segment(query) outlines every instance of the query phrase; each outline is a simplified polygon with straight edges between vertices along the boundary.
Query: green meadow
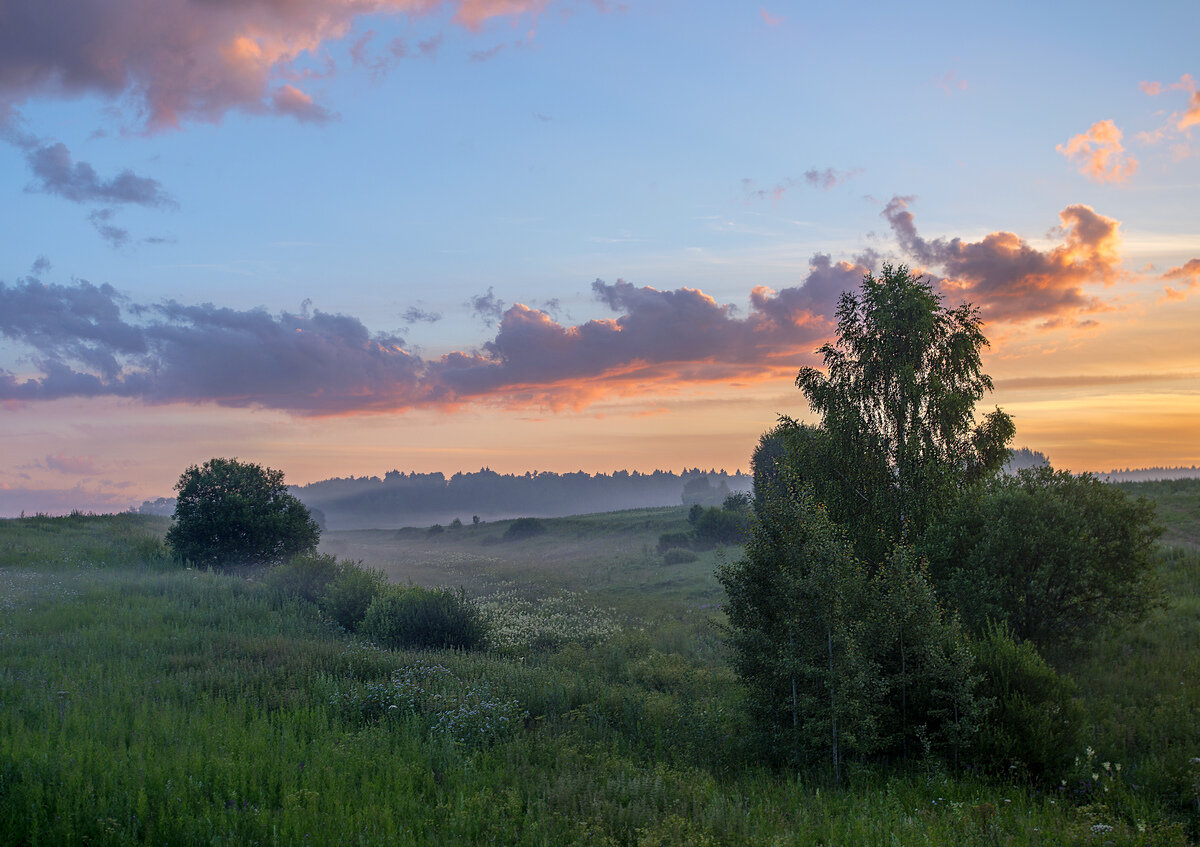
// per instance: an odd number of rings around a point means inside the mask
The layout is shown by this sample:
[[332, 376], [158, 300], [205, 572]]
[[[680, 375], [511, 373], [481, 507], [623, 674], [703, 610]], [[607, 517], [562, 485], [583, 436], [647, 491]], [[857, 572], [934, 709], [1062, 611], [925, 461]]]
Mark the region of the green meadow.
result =
[[656, 547], [660, 535], [688, 529], [685, 508], [649, 509], [542, 521], [547, 532], [521, 541], [504, 540], [508, 521], [442, 528], [326, 533], [321, 550], [384, 571], [392, 582], [463, 587], [480, 603], [492, 632], [486, 651], [387, 651], [344, 632], [310, 604], [271, 593], [258, 575], [227, 575], [179, 568], [161, 544], [167, 520], [137, 515], [37, 517], [0, 521], [0, 845], [128, 844], [1051, 845], [1185, 845], [1200, 840], [1200, 481], [1124, 485], [1158, 501], [1166, 532], [1157, 559], [1168, 602], [1147, 620], [1096, 642], [1069, 665], [1088, 715], [1088, 737], [1073, 767], [1055, 782], [1036, 784], [924, 764], [907, 769], [852, 762], [840, 788], [824, 772], [790, 772], [764, 767], [750, 744], [751, 729], [721, 636], [721, 592], [713, 568], [738, 548], [704, 551], [693, 561], [667, 565]]

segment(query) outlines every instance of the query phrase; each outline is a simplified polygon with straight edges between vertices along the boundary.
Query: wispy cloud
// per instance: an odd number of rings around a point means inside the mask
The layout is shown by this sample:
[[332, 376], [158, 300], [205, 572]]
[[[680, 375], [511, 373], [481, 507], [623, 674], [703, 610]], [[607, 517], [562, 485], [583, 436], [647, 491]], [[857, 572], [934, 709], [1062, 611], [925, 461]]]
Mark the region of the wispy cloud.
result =
[[88, 219], [98, 234], [113, 248], [120, 248], [126, 246], [131, 238], [128, 230], [113, 223], [115, 212], [112, 208], [96, 209], [88, 215]]
[[[1155, 81], [1144, 81], [1139, 85], [1145, 93], [1155, 97], [1172, 92], [1184, 92], [1188, 94], [1188, 99], [1183, 108], [1171, 113], [1163, 124], [1153, 131], [1139, 133], [1137, 137], [1143, 144], [1154, 145], [1169, 139], [1179, 139], [1181, 135], [1186, 139], [1190, 136], [1189, 129], [1200, 124], [1200, 93], [1196, 79], [1189, 74], [1183, 74], [1178, 81], [1166, 84]], [[1194, 152], [1185, 142], [1175, 146], [1173, 154], [1176, 159], [1186, 158]]]
[[1124, 147], [1121, 143], [1123, 134], [1111, 119], [1095, 122], [1086, 132], [1074, 136], [1065, 144], [1056, 145], [1056, 150], [1073, 161], [1084, 175], [1097, 182], [1109, 182], [1120, 183], [1129, 179], [1137, 171], [1138, 161], [1126, 155]]
[[472, 296], [467, 303], [474, 314], [490, 327], [502, 319], [505, 309], [504, 301], [497, 297], [490, 286], [485, 294]]
[[32, 146], [26, 153], [26, 161], [39, 183], [29, 189], [56, 195], [77, 203], [130, 204], [162, 208], [175, 208], [178, 204], [165, 192], [158, 180], [138, 175], [127, 169], [106, 180], [99, 176], [94, 168], [86, 162], [74, 161], [68, 148], [62, 142]]
[[949, 94], [958, 91], [965, 91], [969, 88], [966, 80], [958, 76], [957, 71], [953, 68], [935, 77], [935, 83], [945, 92]]
[[769, 199], [777, 203], [788, 192], [796, 187], [830, 190], [862, 173], [862, 168], [857, 168], [846, 171], [839, 171], [828, 167], [823, 169], [811, 168], [798, 177], [785, 179], [768, 188], [757, 188], [754, 180], [745, 178], [741, 181], [747, 200], [762, 200]]
[[414, 306], [407, 309], [401, 317], [401, 320], [407, 324], [422, 323], [435, 323], [443, 319], [442, 313], [427, 311], [418, 307]]

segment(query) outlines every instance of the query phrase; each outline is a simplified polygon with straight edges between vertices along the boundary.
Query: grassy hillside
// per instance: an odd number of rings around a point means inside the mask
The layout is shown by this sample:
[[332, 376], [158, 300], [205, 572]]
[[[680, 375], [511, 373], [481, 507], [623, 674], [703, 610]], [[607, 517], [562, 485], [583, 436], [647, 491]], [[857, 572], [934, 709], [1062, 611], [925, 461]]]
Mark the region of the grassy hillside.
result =
[[738, 555], [739, 551], [716, 548], [698, 552], [697, 561], [666, 566], [656, 547], [661, 534], [688, 531], [686, 507], [668, 507], [539, 520], [547, 531], [532, 538], [508, 542], [504, 536], [513, 521], [497, 521], [432, 532], [427, 528], [330, 532], [323, 537], [322, 550], [381, 569], [395, 582], [411, 581], [424, 585], [461, 585], [478, 594], [503, 586], [514, 584], [539, 595], [555, 589], [587, 592], [628, 612], [661, 609], [664, 603], [672, 607], [699, 609], [719, 604], [722, 592], [712, 573], [719, 558]]
[[[760, 767], [746, 743], [751, 734], [714, 625], [713, 551], [693, 563], [666, 566], [654, 549], [659, 535], [686, 527], [683, 509], [664, 509], [545, 521], [546, 533], [524, 541], [503, 541], [504, 522], [431, 534], [426, 530], [329, 534], [328, 549], [385, 567], [395, 580], [467, 586], [516, 619], [549, 597], [560, 636], [551, 648], [518, 640], [484, 653], [385, 651], [345, 636], [307, 604], [277, 600], [256, 580], [176, 569], [161, 553], [164, 521], [131, 516], [40, 518], [0, 522], [0, 844], [440, 844], [458, 843], [649, 845], [688, 844], [1180, 845], [1200, 836], [1200, 552], [1179, 545], [1164, 549], [1159, 566], [1171, 602], [1147, 622], [1102, 640], [1073, 670], [1091, 719], [1089, 747], [1057, 788], [1012, 785], [935, 769], [883, 772], [860, 762], [843, 788], [833, 790], [822, 773], [785, 774]], [[1200, 509], [1176, 521], [1185, 535], [1200, 526]]]

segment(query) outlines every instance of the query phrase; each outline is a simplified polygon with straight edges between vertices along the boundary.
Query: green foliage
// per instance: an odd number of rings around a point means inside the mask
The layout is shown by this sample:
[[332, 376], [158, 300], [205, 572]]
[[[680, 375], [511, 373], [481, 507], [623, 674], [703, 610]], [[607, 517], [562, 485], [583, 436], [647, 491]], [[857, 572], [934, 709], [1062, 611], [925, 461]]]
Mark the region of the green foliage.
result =
[[924, 566], [911, 547], [898, 545], [874, 574], [864, 624], [875, 641], [872, 652], [887, 683], [888, 692], [878, 724], [884, 729], [881, 749], [888, 754], [905, 758], [935, 753], [958, 768], [963, 753], [976, 732], [986, 706], [977, 689], [980, 681], [970, 643], [955, 618], [944, 614]]
[[1076, 646], [1090, 640], [1106, 627], [1129, 624], [1143, 618], [1160, 596], [1153, 577], [1152, 550], [1159, 533], [1151, 502], [1129, 498], [1123, 491], [1087, 474], [1077, 476], [1045, 466], [994, 479], [974, 497], [964, 497], [928, 532], [924, 545], [934, 577], [956, 603], [971, 627], [980, 633], [988, 620], [1005, 621], [1016, 638], [1031, 641], [1039, 647]]
[[295, 556], [287, 562], [271, 568], [264, 577], [264, 584], [272, 590], [284, 595], [294, 595], [313, 603], [320, 603], [329, 585], [342, 571], [343, 567], [333, 555], [315, 554]]
[[287, 491], [282, 472], [234, 459], [213, 458], [200, 467], [191, 466], [184, 471], [176, 485], [178, 496], [172, 524], [165, 539], [178, 558], [199, 566], [226, 569], [244, 565], [270, 565], [285, 561], [295, 555], [315, 551], [321, 531], [302, 503]]
[[709, 547], [717, 545], [735, 545], [744, 543], [749, 535], [752, 521], [748, 512], [730, 511], [721, 508], [711, 507], [704, 510], [694, 523], [694, 533], [698, 546]]
[[663, 562], [666, 565], [686, 564], [697, 561], [698, 557], [696, 553], [688, 549], [673, 547], [662, 552]]
[[704, 507], [698, 503], [693, 503], [688, 510], [687, 516], [688, 522], [694, 526], [698, 519], [704, 512]]
[[508, 541], [525, 540], [542, 534], [546, 531], [545, 526], [538, 518], [525, 517], [516, 519], [509, 525], [503, 535], [503, 540]]
[[982, 371], [980, 349], [987, 345], [978, 311], [967, 303], [953, 309], [944, 307], [931, 285], [901, 266], [884, 265], [881, 277], [866, 274], [859, 292], [844, 292], [838, 305], [838, 340], [820, 347], [826, 373], [808, 367], [801, 370], [796, 381], [812, 408], [822, 418], [821, 437], [794, 423], [783, 454], [803, 453], [797, 463], [834, 520], [849, 526], [857, 554], [882, 562], [893, 542], [918, 540], [927, 524], [964, 488], [995, 473], [1008, 457], [1007, 444], [1014, 432], [1011, 419], [997, 409], [976, 424], [974, 406], [993, 383]]
[[742, 560], [719, 569], [718, 576], [727, 594], [726, 610], [734, 668], [749, 692], [748, 704], [765, 746], [776, 758], [796, 764], [812, 764], [819, 755], [837, 779], [845, 754], [867, 754], [877, 750], [878, 706], [884, 695], [878, 670], [864, 650], [860, 619], [869, 581], [843, 534], [799, 480], [785, 478], [759, 506], [759, 519]]
[[980, 694], [992, 704], [973, 743], [973, 764], [980, 769], [1005, 776], [1027, 776], [1039, 780], [1054, 780], [1066, 773], [1069, 763], [1082, 747], [1084, 711], [1076, 696], [1076, 687], [1072, 681], [1049, 666], [1029, 642], [1015, 640], [1003, 625], [991, 624], [974, 644], [976, 667], [982, 678]]
[[953, 762], [974, 733], [981, 706], [976, 696], [971, 654], [954, 621], [945, 618], [921, 566], [909, 548], [897, 547], [871, 578], [843, 532], [799, 477], [785, 468], [768, 496], [759, 499], [755, 529], [741, 561], [721, 568], [717, 575], [728, 595], [726, 610], [735, 670], [749, 691], [749, 704], [766, 745], [775, 757], [797, 764], [829, 763], [836, 782], [845, 757], [942, 755]]
[[387, 578], [382, 572], [352, 564], [346, 563], [338, 574], [327, 586], [319, 604], [324, 612], [336, 622], [347, 630], [354, 631], [358, 629], [372, 601], [388, 587]]
[[392, 588], [376, 595], [368, 607], [360, 627], [362, 633], [377, 643], [388, 648], [475, 649], [483, 645], [486, 629], [478, 608], [469, 600], [461, 588], [457, 593], [447, 589], [428, 589], [414, 586]]

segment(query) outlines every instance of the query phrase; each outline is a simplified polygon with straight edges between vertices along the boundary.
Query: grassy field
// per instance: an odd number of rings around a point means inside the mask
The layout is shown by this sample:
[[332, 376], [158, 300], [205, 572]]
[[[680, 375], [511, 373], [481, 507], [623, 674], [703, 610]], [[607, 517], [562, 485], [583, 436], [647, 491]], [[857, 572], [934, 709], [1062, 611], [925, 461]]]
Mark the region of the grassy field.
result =
[[[166, 521], [130, 515], [0, 521], [0, 844], [421, 844], [1180, 845], [1200, 837], [1200, 555], [1193, 544], [1200, 527], [1196, 492], [1150, 490], [1176, 508], [1159, 568], [1171, 602], [1147, 622], [1102, 640], [1072, 668], [1090, 717], [1089, 747], [1059, 785], [1040, 788], [925, 768], [899, 772], [858, 765], [843, 788], [833, 789], [823, 775], [775, 772], [755, 762], [738, 687], [727, 666], [718, 630], [720, 592], [711, 572], [721, 550], [680, 565], [664, 565], [655, 548], [659, 534], [687, 526], [682, 508], [546, 520], [547, 533], [524, 541], [502, 541], [506, 522], [450, 530], [329, 533], [324, 549], [384, 569], [394, 581], [467, 586], [515, 636], [484, 653], [385, 651], [345, 635], [305, 603], [275, 599], [257, 580], [178, 569], [160, 547]], [[542, 626], [553, 639], [521, 641], [521, 632]]]

